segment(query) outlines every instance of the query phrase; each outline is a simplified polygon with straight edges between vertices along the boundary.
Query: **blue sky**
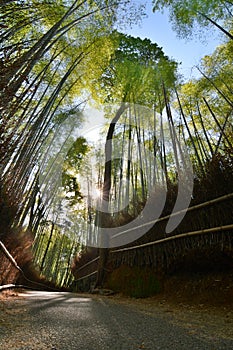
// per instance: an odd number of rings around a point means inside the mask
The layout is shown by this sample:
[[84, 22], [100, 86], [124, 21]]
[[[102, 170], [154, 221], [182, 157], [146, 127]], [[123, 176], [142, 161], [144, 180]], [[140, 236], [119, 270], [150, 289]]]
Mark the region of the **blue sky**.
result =
[[171, 58], [173, 58], [177, 61], [182, 63], [180, 66], [180, 71], [184, 76], [187, 79], [198, 76], [198, 73], [196, 69], [192, 69], [192, 67], [198, 64], [201, 58], [212, 53], [217, 45], [219, 45], [222, 39], [219, 33], [213, 29], [208, 35], [203, 36], [203, 40], [200, 41], [197, 37], [189, 40], [183, 39], [178, 39], [176, 33], [172, 30], [172, 26], [168, 17], [168, 11], [165, 10], [164, 14], [160, 13], [152, 13], [152, 7], [148, 2], [147, 9], [147, 13], [148, 17], [143, 19], [140, 26], [136, 25], [126, 31], [130, 35], [143, 38], [149, 38], [152, 42], [156, 42], [159, 46], [163, 48], [164, 53]]

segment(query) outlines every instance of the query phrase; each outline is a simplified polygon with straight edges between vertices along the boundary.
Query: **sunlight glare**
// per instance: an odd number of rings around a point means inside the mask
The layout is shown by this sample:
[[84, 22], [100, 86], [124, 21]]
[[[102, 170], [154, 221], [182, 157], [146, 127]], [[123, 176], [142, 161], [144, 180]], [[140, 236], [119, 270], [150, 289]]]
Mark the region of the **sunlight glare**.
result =
[[93, 192], [94, 192], [93, 195], [93, 197], [97, 199], [101, 198], [102, 191], [100, 189], [96, 188], [95, 188]]

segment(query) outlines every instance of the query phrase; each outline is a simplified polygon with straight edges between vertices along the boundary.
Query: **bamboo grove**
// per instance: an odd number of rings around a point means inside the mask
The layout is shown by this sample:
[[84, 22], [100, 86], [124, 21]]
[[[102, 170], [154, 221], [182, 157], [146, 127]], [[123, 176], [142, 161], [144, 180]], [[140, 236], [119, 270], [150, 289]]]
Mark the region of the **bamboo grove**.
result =
[[[163, 217], [185, 208], [176, 206], [177, 193], [181, 182], [187, 185], [183, 190], [191, 190], [191, 206], [233, 193], [232, 126], [233, 109], [232, 86], [232, 60], [233, 44], [232, 39], [228, 34], [222, 45], [216, 48], [212, 55], [204, 57], [197, 68], [200, 77], [183, 83], [178, 74], [178, 64], [164, 54], [162, 49], [147, 39], [134, 38], [117, 32], [114, 28], [119, 18], [126, 22], [142, 16], [142, 8], [132, 7], [130, 1], [85, 1], [5, 1], [1, 3], [0, 31], [1, 41], [0, 72], [1, 77], [0, 124], [0, 238], [24, 271], [32, 278], [36, 266], [38, 273], [59, 286], [70, 286], [74, 278], [71, 272], [71, 265], [75, 274], [76, 268], [98, 254], [98, 250], [87, 246], [97, 247], [101, 228], [120, 228], [119, 232], [124, 230], [124, 226], [139, 218], [148, 201], [151, 207]], [[145, 244], [174, 234], [232, 224], [232, 199], [193, 215], [188, 212], [175, 231], [166, 234], [165, 229], [169, 220], [153, 225], [142, 236], [134, 231], [130, 240], [120, 240], [115, 246]], [[174, 257], [173, 251], [185, 252], [190, 242], [179, 244], [172, 242], [166, 253], [158, 247], [148, 248], [141, 253], [113, 251], [108, 259], [115, 268], [124, 262], [130, 265], [155, 265], [166, 256]], [[91, 144], [85, 137], [76, 135], [73, 128], [80, 129], [85, 119], [85, 110], [88, 100], [102, 106], [102, 113], [105, 119], [100, 141]], [[19, 274], [2, 252], [1, 283], [16, 281]], [[103, 216], [98, 208], [101, 197], [106, 201], [110, 214]], [[230, 248], [232, 230], [228, 230], [221, 243]], [[225, 15], [230, 33], [231, 5], [228, 1]], [[106, 162], [107, 143], [111, 149], [111, 161]], [[46, 163], [47, 174], [41, 176], [41, 167]], [[125, 19], [121, 19], [122, 8], [127, 8]], [[217, 243], [215, 237], [207, 242]], [[150, 221], [151, 217], [145, 217], [143, 222]], [[47, 162], [47, 154], [53, 154]], [[56, 154], [62, 155], [62, 162]], [[99, 195], [93, 195], [96, 188]]]

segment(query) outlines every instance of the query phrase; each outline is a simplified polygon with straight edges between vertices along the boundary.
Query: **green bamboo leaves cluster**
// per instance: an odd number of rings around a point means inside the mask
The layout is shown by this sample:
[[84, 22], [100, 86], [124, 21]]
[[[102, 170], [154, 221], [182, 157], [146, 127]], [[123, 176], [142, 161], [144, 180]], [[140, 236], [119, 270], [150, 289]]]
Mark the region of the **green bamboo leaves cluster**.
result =
[[[196, 146], [191, 149], [196, 150], [196, 154], [195, 158], [203, 165], [207, 161], [219, 152], [223, 154], [229, 150], [232, 154], [232, 111], [233, 103], [232, 86], [233, 82], [232, 77], [232, 40], [229, 40], [216, 48], [212, 55], [206, 56], [202, 59], [200, 64], [197, 68], [201, 76], [198, 79], [192, 80], [182, 85], [179, 92], [179, 98], [183, 111], [186, 130], [190, 126], [189, 136], [189, 140], [192, 144], [196, 143]], [[178, 107], [177, 103], [174, 108]]]
[[9, 224], [0, 234], [6, 236], [10, 234], [9, 228], [20, 227], [25, 224], [35, 235], [42, 220], [47, 220], [49, 215], [49, 207], [53, 200], [53, 193], [49, 201], [43, 202], [38, 177], [39, 171], [38, 162], [43, 156], [45, 140], [49, 139], [53, 142], [53, 134], [58, 126], [60, 117], [66, 118], [71, 113], [78, 113], [81, 105], [89, 95], [89, 88], [102, 72], [102, 66], [106, 66], [110, 56], [112, 46], [108, 36], [112, 31], [113, 26], [118, 19], [119, 9], [125, 6], [125, 19], [130, 17], [133, 11], [137, 11], [137, 6], [131, 7], [129, 1], [109, 0], [111, 1], [100, 0], [48, 1], [44, 0], [32, 1], [1, 1], [0, 28], [0, 163], [0, 209], [1, 215], [9, 211], [4, 198], [9, 197], [8, 203], [14, 203], [14, 214], [9, 219]]
[[173, 87], [177, 77], [177, 63], [166, 56], [160, 47], [156, 43], [152, 43], [149, 39], [142, 39], [129, 36], [116, 32], [112, 35], [115, 45], [115, 50], [112, 55], [109, 65], [107, 66], [100, 79], [100, 85], [102, 89], [97, 93], [102, 94], [104, 102], [130, 102], [149, 106], [153, 106], [155, 94], [159, 94], [163, 83], [169, 88]]
[[165, 9], [163, 8], [168, 8], [170, 20], [173, 25], [173, 29], [177, 32], [178, 36], [186, 38], [192, 36], [196, 32], [200, 34], [200, 37], [203, 36], [203, 32], [199, 31], [205, 27], [212, 28], [210, 27], [214, 25], [216, 27], [226, 35], [232, 39], [233, 37], [231, 32], [232, 28], [232, 23], [233, 5], [232, 1], [224, 0], [220, 1], [216, 0], [151, 0], [154, 6], [153, 11], [161, 11]]
[[[11, 181], [11, 188], [15, 186], [16, 196], [21, 196], [25, 189], [36, 188], [33, 184], [28, 181], [29, 174], [33, 173], [38, 159], [41, 155], [41, 148], [51, 129], [56, 127], [57, 117], [62, 112], [67, 115], [71, 112], [78, 111], [80, 103], [86, 99], [88, 88], [102, 72], [102, 66], [106, 66], [111, 52], [111, 44], [108, 37], [116, 20], [116, 14], [118, 6], [124, 4], [116, 0], [108, 1], [77, 1], [18, 1], [4, 2], [1, 7], [0, 28], [1, 47], [0, 66], [1, 85], [0, 83], [1, 143], [0, 153], [2, 181]], [[32, 176], [31, 181], [35, 182]]]
[[[160, 10], [165, 7], [169, 8], [171, 19], [179, 35], [188, 37], [197, 26], [215, 25], [228, 36], [227, 41], [216, 49], [213, 55], [204, 57], [199, 68], [200, 78], [179, 85], [178, 64], [166, 56], [160, 47], [148, 39], [134, 38], [114, 30], [117, 21], [129, 23], [142, 15], [142, 9], [133, 6], [133, 2], [128, 0], [61, 0], [57, 1], [35, 0], [2, 1], [0, 5], [0, 208], [0, 220], [7, 212], [6, 208], [14, 207], [8, 223], [0, 234], [4, 236], [9, 235], [11, 229], [25, 226], [37, 237], [34, 245], [35, 259], [46, 276], [55, 280], [60, 284], [67, 284], [71, 280], [68, 268], [78, 245], [77, 230], [85, 237], [94, 233], [95, 213], [91, 202], [77, 208], [83, 198], [76, 175], [81, 169], [81, 162], [90, 149], [83, 138], [77, 139], [64, 160], [61, 185], [66, 203], [73, 211], [76, 223], [68, 233], [61, 218], [52, 210], [55, 193], [47, 191], [50, 197], [43, 202], [42, 193], [44, 184], [39, 181], [39, 162], [43, 165], [44, 156], [55, 142], [55, 136], [63, 122], [72, 115], [80, 126], [82, 121], [81, 111], [88, 99], [100, 103], [119, 104], [119, 110], [105, 110], [112, 125], [111, 134], [116, 140], [114, 147], [126, 160], [115, 159], [106, 175], [99, 164], [98, 186], [102, 186], [108, 176], [108, 198], [116, 200], [118, 208], [122, 208], [122, 203], [129, 202], [129, 206], [111, 218], [113, 226], [128, 221], [139, 214], [145, 203], [149, 189], [157, 182], [164, 185], [176, 182], [176, 166], [180, 166], [179, 152], [171, 146], [165, 147], [165, 138], [170, 138], [171, 142], [182, 141], [189, 151], [198, 174], [205, 172], [205, 164], [217, 154], [232, 153], [232, 110], [233, 106], [232, 85], [232, 1], [207, 1], [153, 0], [154, 10]], [[123, 177], [128, 184], [124, 189], [119, 183]], [[153, 154], [154, 158], [147, 158], [148, 150]], [[114, 124], [122, 122], [119, 128]], [[88, 182], [89, 192], [92, 184]], [[62, 275], [63, 267], [67, 272]]]

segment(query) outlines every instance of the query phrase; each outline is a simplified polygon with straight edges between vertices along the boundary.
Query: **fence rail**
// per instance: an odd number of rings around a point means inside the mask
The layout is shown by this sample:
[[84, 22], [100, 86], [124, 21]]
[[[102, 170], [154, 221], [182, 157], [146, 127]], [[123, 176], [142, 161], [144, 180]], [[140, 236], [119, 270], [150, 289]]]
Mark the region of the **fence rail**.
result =
[[233, 224], [228, 225], [211, 228], [194, 231], [189, 232], [176, 235], [157, 240], [152, 242], [150, 242], [135, 246], [124, 248], [112, 251], [109, 253], [114, 253], [132, 250], [154, 245], [177, 239], [193, 236], [198, 235], [204, 234], [224, 231], [233, 229]]
[[184, 213], [203, 208], [208, 206], [213, 205], [220, 202], [228, 200], [233, 198], [233, 193], [232, 193], [204, 202], [190, 207], [165, 216], [161, 218], [154, 220], [148, 222], [138, 226], [134, 228], [131, 228], [127, 230], [121, 232], [111, 237], [114, 238], [137, 229], [149, 226], [152, 224], [156, 224], [165, 220], [167, 220], [171, 217]]
[[77, 279], [76, 280], [76, 281], [80, 281], [84, 279], [92, 276], [96, 274], [97, 274], [98, 271], [97, 270], [89, 274], [84, 276]]
[[[128, 247], [112, 250], [110, 252], [111, 256], [113, 254], [121, 253], [129, 251], [138, 250], [144, 248], [161, 244], [184, 238], [211, 234], [214, 233], [220, 233], [227, 230], [232, 231], [233, 229], [233, 223], [219, 226], [216, 227], [208, 228], [186, 232], [185, 233], [175, 234], [171, 236], [158, 239], [151, 242], [143, 243], [142, 244]], [[137, 229], [144, 226], [151, 225], [153, 223], [157, 224], [157, 223], [168, 219], [172, 216], [178, 215], [184, 211], [189, 212], [193, 211], [213, 205], [228, 200], [233, 199], [233, 193], [231, 193], [226, 195], [192, 206], [187, 209], [182, 210], [163, 217], [151, 222], [149, 222], [137, 227]], [[78, 272], [80, 271], [85, 272], [85, 267], [89, 270], [87, 274], [77, 279], [77, 282], [93, 276], [97, 274], [97, 270], [90, 272], [90, 266], [99, 260], [99, 256], [80, 267], [77, 271]], [[132, 229], [126, 230], [118, 234], [119, 235], [123, 234], [129, 231], [134, 230]], [[96, 270], [96, 264], [95, 267]]]
[[90, 265], [99, 259], [99, 256], [94, 259], [81, 266], [81, 267], [77, 269], [77, 272], [81, 271], [81, 270]]

